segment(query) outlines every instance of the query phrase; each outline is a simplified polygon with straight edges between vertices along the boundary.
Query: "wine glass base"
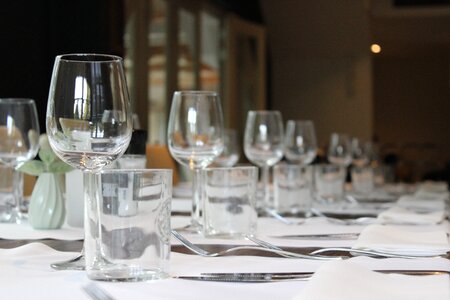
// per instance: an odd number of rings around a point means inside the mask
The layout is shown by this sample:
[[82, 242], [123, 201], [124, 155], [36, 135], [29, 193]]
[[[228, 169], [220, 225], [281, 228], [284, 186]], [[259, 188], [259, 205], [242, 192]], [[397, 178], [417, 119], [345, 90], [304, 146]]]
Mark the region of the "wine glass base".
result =
[[58, 270], [85, 270], [85, 258], [83, 254], [80, 255], [70, 260], [61, 262], [53, 263], [50, 265], [53, 269]]
[[203, 226], [200, 224], [196, 223], [192, 223], [178, 228], [175, 228], [175, 230], [186, 233], [197, 234], [202, 234], [203, 230]]
[[25, 216], [21, 213], [17, 211], [11, 211], [13, 212], [8, 212], [0, 215], [0, 223], [10, 223], [21, 224], [22, 222], [25, 218]]

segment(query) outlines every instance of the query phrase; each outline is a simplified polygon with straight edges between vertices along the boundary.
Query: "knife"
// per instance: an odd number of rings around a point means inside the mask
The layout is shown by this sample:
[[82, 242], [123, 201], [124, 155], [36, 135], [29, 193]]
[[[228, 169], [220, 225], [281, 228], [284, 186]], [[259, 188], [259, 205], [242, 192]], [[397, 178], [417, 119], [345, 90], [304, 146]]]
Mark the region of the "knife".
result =
[[[201, 273], [201, 275], [187, 276], [176, 276], [173, 278], [191, 280], [208, 281], [231, 282], [263, 283], [264, 282], [291, 281], [295, 280], [297, 281], [302, 280], [302, 281], [310, 279], [314, 274], [314, 272], [289, 272], [285, 273]], [[410, 275], [449, 275], [450, 271], [436, 270], [374, 270], [377, 272], [390, 274], [391, 273]]]
[[323, 240], [340, 240], [353, 239], [357, 239], [359, 235], [359, 233], [337, 233], [333, 234], [306, 234], [290, 235], [272, 236], [270, 236], [274, 238], [289, 239], [302, 239], [306, 240], [310, 239]]

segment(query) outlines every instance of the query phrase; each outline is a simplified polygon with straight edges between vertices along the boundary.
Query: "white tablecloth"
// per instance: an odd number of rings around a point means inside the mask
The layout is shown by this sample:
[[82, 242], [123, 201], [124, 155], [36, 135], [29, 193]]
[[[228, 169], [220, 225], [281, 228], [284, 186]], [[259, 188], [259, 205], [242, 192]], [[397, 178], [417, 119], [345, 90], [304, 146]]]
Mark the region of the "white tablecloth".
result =
[[[75, 253], [57, 251], [37, 242], [12, 249], [0, 249], [0, 289], [2, 298], [46, 300], [57, 299], [89, 299], [81, 287], [90, 282], [83, 271], [56, 271], [50, 268], [50, 263], [75, 257]], [[209, 299], [244, 299], [248, 300], [281, 299], [292, 299], [301, 292], [307, 283], [305, 281], [250, 284], [246, 283], [228, 283], [191, 281], [171, 278], [152, 282], [136, 283], [115, 283], [97, 282], [116, 299]], [[322, 261], [265, 257], [243, 256], [232, 256], [216, 258], [207, 258], [194, 255], [171, 253], [170, 275], [194, 275], [203, 272], [263, 272], [314, 271], [325, 262]], [[352, 246], [356, 240], [288, 240], [274, 237], [281, 234], [343, 233], [348, 232], [360, 232], [365, 226], [346, 226], [332, 224], [321, 218], [309, 218], [303, 225], [295, 226], [286, 225], [274, 219], [261, 217], [258, 221], [258, 236], [266, 240], [281, 246], [313, 247], [336, 246]], [[450, 271], [450, 261], [443, 258], [405, 260], [399, 259], [377, 259], [359, 256], [349, 260], [371, 269], [437, 269]], [[0, 238], [15, 239], [29, 239], [54, 238], [65, 240], [74, 240], [82, 238], [84, 232], [79, 228], [65, 228], [61, 230], [43, 231], [34, 231], [26, 224], [18, 225], [0, 224]], [[228, 240], [206, 239], [196, 235], [185, 235], [195, 243], [253, 244], [244, 240]], [[418, 231], [440, 228], [449, 233], [450, 227], [448, 221], [438, 225], [407, 227]], [[172, 224], [174, 228], [183, 226], [189, 223], [189, 217], [172, 217]], [[174, 244], [179, 243], [173, 239]]]
[[[76, 253], [56, 251], [40, 243], [33, 243], [14, 249], [0, 249], [1, 264], [0, 281], [0, 289], [3, 295], [7, 295], [11, 299], [63, 299], [67, 300], [76, 299], [89, 299], [82, 290], [82, 286], [90, 282], [83, 271], [56, 271], [50, 268], [49, 263], [72, 258]], [[256, 299], [261, 300], [268, 299], [291, 299], [297, 295], [307, 283], [299, 281], [293, 282], [262, 283], [261, 284], [208, 282], [192, 281], [177, 279], [166, 279], [158, 281], [139, 283], [113, 283], [97, 282], [116, 299], [206, 299]], [[171, 262], [171, 275], [196, 274], [203, 272], [251, 272], [314, 271], [324, 262], [307, 260], [278, 258], [241, 256], [235, 257], [209, 258], [176, 253], [172, 253]], [[355, 257], [350, 260], [362, 265], [374, 269], [441, 269], [450, 270], [449, 260], [441, 259], [418, 259], [413, 261], [397, 259], [376, 259], [364, 257]]]

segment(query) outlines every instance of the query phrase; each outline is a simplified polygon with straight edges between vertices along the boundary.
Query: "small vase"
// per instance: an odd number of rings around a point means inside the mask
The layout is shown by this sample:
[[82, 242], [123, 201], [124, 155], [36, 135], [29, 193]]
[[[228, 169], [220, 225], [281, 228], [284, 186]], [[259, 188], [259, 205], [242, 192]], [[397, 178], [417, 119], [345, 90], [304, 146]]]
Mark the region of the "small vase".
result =
[[28, 216], [29, 224], [35, 229], [57, 229], [61, 227], [64, 222], [65, 216], [65, 207], [63, 191], [62, 178], [63, 174], [43, 173], [38, 177], [31, 195]]

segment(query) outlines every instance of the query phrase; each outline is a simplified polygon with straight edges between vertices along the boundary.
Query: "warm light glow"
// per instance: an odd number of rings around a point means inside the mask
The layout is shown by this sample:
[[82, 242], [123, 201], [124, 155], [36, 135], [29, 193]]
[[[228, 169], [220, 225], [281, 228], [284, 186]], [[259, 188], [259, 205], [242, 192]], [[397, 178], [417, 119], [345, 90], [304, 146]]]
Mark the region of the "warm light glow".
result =
[[377, 54], [381, 52], [381, 49], [380, 45], [376, 44], [372, 44], [371, 47], [372, 54], [373, 53]]

